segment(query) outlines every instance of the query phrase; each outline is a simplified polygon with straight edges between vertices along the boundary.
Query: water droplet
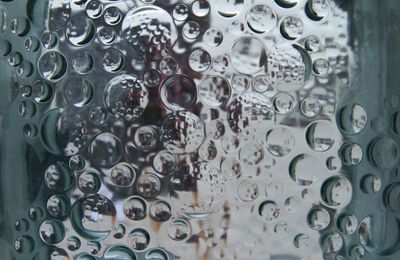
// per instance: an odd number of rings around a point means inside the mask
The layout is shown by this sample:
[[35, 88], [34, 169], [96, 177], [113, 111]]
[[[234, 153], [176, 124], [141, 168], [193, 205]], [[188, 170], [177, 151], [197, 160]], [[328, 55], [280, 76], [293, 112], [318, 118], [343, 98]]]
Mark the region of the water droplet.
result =
[[280, 25], [280, 31], [283, 37], [289, 40], [294, 40], [302, 36], [303, 32], [303, 24], [302, 20], [296, 17], [290, 16], [283, 18]]
[[67, 165], [62, 162], [58, 162], [56, 163], [51, 165], [46, 169], [44, 179], [45, 177], [45, 182], [48, 188], [52, 190], [60, 191], [64, 191], [68, 190], [71, 186], [73, 181], [72, 173], [71, 172]]
[[230, 86], [228, 82], [224, 78], [217, 76], [207, 76], [199, 85], [199, 95], [203, 102], [207, 105], [213, 107], [218, 107], [223, 105], [229, 100], [230, 94]]
[[266, 49], [264, 46], [263, 42], [258, 39], [254, 37], [242, 37], [234, 43], [230, 53], [231, 62], [235, 70], [241, 73], [250, 75], [256, 73], [261, 70], [266, 60]]
[[206, 131], [207, 137], [211, 139], [216, 140], [220, 139], [224, 136], [225, 132], [225, 126], [223, 122], [219, 120], [213, 120], [208, 123], [207, 122]]
[[114, 245], [110, 246], [105, 250], [103, 259], [106, 260], [116, 260], [114, 259], [123, 260], [135, 260], [137, 259], [136, 255], [132, 250], [125, 246], [119, 245]]
[[200, 25], [197, 22], [193, 21], [188, 21], [188, 22], [184, 24], [182, 31], [183, 36], [187, 39], [189, 40], [193, 40], [197, 38], [200, 35], [201, 31]]
[[365, 193], [371, 194], [379, 192], [381, 189], [382, 184], [381, 179], [379, 176], [371, 174], [367, 174], [361, 179], [360, 184], [361, 190]]
[[40, 225], [39, 230], [39, 234], [42, 241], [48, 244], [56, 244], [60, 242], [64, 239], [65, 233], [65, 228], [62, 222], [61, 222], [57, 220], [46, 220]]
[[263, 159], [264, 157], [264, 151], [261, 145], [257, 143], [253, 142], [249, 142], [249, 143], [243, 145], [240, 150], [239, 153], [239, 158], [244, 164], [254, 166], [258, 165]]
[[339, 216], [337, 225], [338, 225], [339, 230], [343, 233], [348, 235], [352, 234], [357, 230], [358, 226], [358, 220], [356, 216], [352, 214], [341, 214], [343, 215]]
[[295, 6], [299, 3], [299, 0], [275, 0], [276, 3], [280, 6], [284, 8], [291, 8]]
[[330, 234], [324, 235], [321, 239], [321, 247], [325, 253], [332, 253], [337, 252], [343, 247], [344, 243], [343, 238], [337, 233], [332, 233]]
[[124, 65], [125, 60], [124, 58], [124, 54], [119, 50], [115, 48], [111, 48], [106, 51], [103, 56], [101, 60], [101, 64], [105, 71], [107, 72], [114, 73], [122, 69]]
[[258, 211], [260, 216], [265, 220], [268, 221], [272, 221], [278, 218], [280, 214], [280, 209], [276, 203], [272, 201], [267, 200], [260, 204]]
[[172, 213], [170, 205], [167, 202], [159, 200], [154, 202], [150, 205], [149, 214], [152, 219], [156, 221], [162, 222], [166, 221], [171, 217]]
[[110, 6], [112, 7], [108, 7], [104, 12], [103, 18], [104, 16], [104, 21], [109, 25], [117, 25], [122, 20], [122, 16], [121, 12], [119, 8], [114, 6]]
[[124, 202], [123, 209], [125, 214], [129, 219], [136, 220], [141, 220], [145, 218], [146, 216], [146, 212], [147, 208], [146, 204], [144, 200], [137, 196], [133, 196], [128, 199]]
[[176, 4], [173, 11], [173, 18], [178, 21], [180, 22], [185, 21], [188, 17], [189, 13], [189, 9], [187, 5], [186, 4], [178, 3], [180, 4]]
[[349, 135], [358, 134], [364, 129], [367, 124], [367, 114], [364, 108], [361, 106], [357, 104], [353, 104], [351, 105], [347, 105], [343, 107], [340, 111], [338, 115], [338, 124], [340, 128], [344, 133]]
[[66, 36], [70, 43], [74, 45], [74, 46], [81, 47], [88, 44], [93, 38], [96, 32], [95, 26], [93, 22], [84, 15], [83, 14], [79, 14], [72, 17], [71, 17], [66, 26], [66, 33], [65, 31]]
[[67, 68], [67, 63], [65, 57], [60, 53], [56, 51], [50, 51], [45, 53], [39, 58], [38, 69], [40, 74], [43, 78], [48, 80], [51, 81], [56, 81], [63, 77], [66, 72]]
[[153, 160], [153, 168], [159, 173], [164, 176], [165, 176], [173, 172], [177, 165], [176, 156], [171, 153], [165, 150], [161, 151], [159, 151], [155, 156]]
[[276, 94], [273, 99], [273, 102], [275, 110], [278, 114], [287, 114], [293, 110], [295, 106], [295, 99], [289, 93], [283, 92], [279, 92], [281, 93]]
[[320, 76], [324, 76], [328, 74], [329, 70], [329, 62], [326, 60], [321, 58], [316, 60], [315, 60], [313, 64], [313, 71], [315, 75]]
[[349, 166], [354, 165], [359, 165], [363, 157], [363, 153], [362, 149], [358, 144], [352, 143], [346, 143], [344, 144], [343, 144], [339, 151], [339, 154], [341, 159], [344, 164]]
[[134, 169], [130, 164], [123, 162], [117, 164], [112, 168], [111, 173], [111, 179], [114, 184], [120, 187], [128, 187], [132, 185], [136, 178], [136, 173]]
[[110, 133], [101, 133], [95, 137], [91, 143], [89, 148], [89, 152], [92, 157], [92, 161], [100, 166], [105, 167], [110, 167], [118, 163], [122, 156], [123, 148], [121, 143], [118, 138]]
[[352, 186], [349, 180], [342, 176], [335, 176], [329, 178], [325, 180], [321, 187], [321, 197], [324, 203], [328, 206], [332, 208], [345, 207], [351, 202], [352, 198]]
[[161, 182], [159, 178], [154, 174], [148, 173], [142, 173], [142, 174], [138, 179], [137, 188], [139, 193], [145, 197], [150, 198], [156, 197], [160, 192], [161, 190]]
[[229, 158], [224, 159], [221, 164], [221, 171], [224, 176], [229, 180], [234, 180], [239, 178], [241, 174], [241, 166], [239, 161], [231, 157], [227, 157]]
[[150, 242], [150, 237], [149, 233], [146, 230], [139, 228], [131, 231], [128, 236], [128, 243], [132, 249], [139, 251], [146, 249]]
[[295, 145], [295, 138], [289, 128], [283, 127], [276, 127], [268, 132], [266, 139], [266, 145], [269, 152], [273, 155], [279, 157], [285, 156], [285, 155], [289, 154], [294, 147]]
[[307, 221], [309, 226], [313, 229], [318, 230], [322, 230], [326, 228], [330, 223], [330, 218], [331, 220], [329, 213], [326, 209], [319, 207], [315, 207], [310, 210], [307, 216]]
[[309, 18], [314, 21], [320, 21], [327, 17], [330, 11], [330, 5], [328, 0], [310, 0], [307, 2], [306, 9], [306, 13]]
[[67, 248], [72, 251], [75, 251], [79, 249], [81, 245], [81, 242], [79, 238], [75, 236], [72, 236], [67, 239]]
[[207, 70], [211, 67], [211, 58], [210, 54], [206, 51], [202, 49], [198, 49], [196, 50], [195, 50], [190, 54], [188, 63], [189, 63], [190, 68], [194, 71], [199, 72], [203, 72]]
[[205, 136], [204, 129], [204, 125], [202, 121], [194, 114], [186, 111], [176, 112], [169, 115], [165, 120], [162, 126], [161, 131], [161, 140], [166, 148], [170, 151], [174, 153], [189, 153], [195, 151], [203, 142]]
[[200, 146], [198, 152], [199, 158], [203, 160], [204, 161], [209, 161], [214, 160], [217, 156], [217, 154], [218, 152], [214, 142], [209, 140], [207, 140]]
[[77, 53], [70, 55], [72, 56], [71, 65], [72, 63], [72, 68], [74, 71], [75, 72], [79, 74], [85, 74], [89, 73], [92, 69], [94, 65], [94, 59], [92, 55], [90, 53], [86, 52], [77, 52]]
[[238, 197], [241, 201], [246, 202], [251, 202], [255, 200], [258, 196], [259, 192], [258, 184], [253, 181], [248, 180], [244, 180], [238, 185], [237, 194]]
[[162, 101], [166, 107], [172, 110], [180, 110], [189, 109], [195, 104], [197, 96], [197, 92], [196, 85], [193, 80], [186, 76], [181, 74], [176, 74], [166, 79], [162, 84], [160, 94]]
[[100, 17], [103, 11], [103, 4], [97, 0], [91, 0], [91, 1], [87, 3], [86, 8], [86, 14], [87, 14], [89, 18], [95, 19]]
[[251, 7], [251, 9], [247, 12], [246, 16], [246, 20], [248, 25], [250, 29], [256, 33], [265, 33], [271, 31], [276, 26], [277, 20], [276, 14], [272, 11], [272, 9], [265, 5], [255, 5]]
[[56, 194], [49, 197], [49, 198], [46, 205], [48, 213], [53, 217], [57, 218], [61, 218], [65, 217], [68, 213], [69, 212], [70, 204], [69, 200], [65, 195], [61, 194]]
[[225, 0], [223, 1], [219, 1], [215, 2], [215, 7], [217, 11], [220, 15], [224, 17], [229, 18], [233, 17], [239, 14], [241, 10], [244, 6], [244, 0]]
[[97, 36], [100, 42], [104, 45], [110, 45], [114, 43], [117, 37], [117, 33], [116, 32], [113, 28], [109, 27], [103, 27], [98, 31]]
[[379, 137], [372, 140], [368, 146], [368, 157], [371, 163], [375, 166], [384, 169], [390, 169], [397, 165], [398, 165], [400, 156], [400, 150], [399, 145], [391, 138], [386, 136], [384, 137]]
[[319, 99], [317, 99], [313, 97], [305, 97], [301, 102], [300, 106], [300, 110], [303, 115], [308, 118], [314, 118], [318, 116], [321, 112], [322, 108], [322, 106], [318, 100]]
[[131, 75], [123, 74], [111, 79], [106, 88], [104, 93], [105, 103], [110, 112], [117, 118], [121, 117], [130, 120], [139, 117], [143, 112], [147, 105], [149, 101], [148, 92], [145, 86], [141, 80]]
[[334, 145], [335, 139], [335, 129], [333, 125], [328, 121], [318, 121], [313, 123], [307, 128], [306, 137], [307, 142], [311, 149], [318, 152], [323, 152], [328, 150]]
[[89, 81], [81, 78], [76, 77], [68, 81], [64, 86], [64, 96], [67, 102], [72, 105], [76, 107], [83, 107], [89, 104], [92, 99], [94, 90], [93, 87]]
[[78, 178], [78, 182], [77, 184], [79, 188], [82, 192], [86, 194], [90, 194], [97, 193], [99, 190], [101, 186], [101, 180], [99, 174], [95, 172], [91, 171], [87, 171], [80, 174]]
[[151, 249], [146, 253], [145, 258], [147, 260], [169, 260], [168, 254], [163, 250], [160, 248], [153, 248], [155, 249]]
[[168, 235], [172, 240], [179, 241], [183, 240], [189, 237], [191, 233], [191, 229], [189, 223], [186, 221], [182, 219], [174, 219], [174, 220], [170, 222], [168, 229]]
[[294, 246], [301, 249], [308, 248], [310, 245], [310, 239], [309, 235], [300, 233], [302, 234], [300, 234], [296, 235], [294, 239]]
[[290, 176], [297, 184], [304, 186], [310, 185], [320, 179], [321, 175], [321, 170], [319, 166], [318, 161], [313, 157], [306, 154], [302, 154], [295, 157], [291, 162], [289, 166], [289, 170]]
[[222, 43], [223, 39], [223, 33], [219, 30], [214, 28], [210, 28], [204, 33], [203, 37], [203, 41], [207, 44], [212, 47], [216, 47], [220, 45]]

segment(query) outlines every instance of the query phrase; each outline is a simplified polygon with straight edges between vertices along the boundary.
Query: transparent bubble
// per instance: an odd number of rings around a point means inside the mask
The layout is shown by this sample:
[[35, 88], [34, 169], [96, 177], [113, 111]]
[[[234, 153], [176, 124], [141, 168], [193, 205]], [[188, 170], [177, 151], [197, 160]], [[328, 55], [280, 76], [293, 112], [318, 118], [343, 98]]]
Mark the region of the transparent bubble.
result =
[[58, 243], [62, 241], [65, 235], [65, 228], [62, 222], [61, 222], [57, 220], [46, 220], [40, 225], [39, 230], [39, 234], [42, 241], [48, 244], [54, 244]]
[[319, 207], [315, 207], [310, 210], [307, 216], [307, 222], [309, 226], [313, 229], [318, 230], [322, 230], [326, 228], [330, 223], [331, 219], [329, 213], [326, 209]]
[[266, 145], [268, 150], [272, 155], [280, 157], [284, 156], [290, 153], [294, 147], [295, 145], [295, 138], [291, 132], [289, 128], [283, 127], [278, 127], [271, 130], [267, 133], [266, 141]]
[[291, 8], [295, 6], [299, 3], [299, 0], [275, 0], [276, 3], [280, 6], [284, 8]]
[[357, 104], [353, 104], [351, 105], [347, 105], [343, 107], [340, 111], [338, 115], [338, 124], [341, 130], [346, 134], [352, 135], [354, 134], [358, 134], [366, 127], [367, 123], [367, 114], [364, 108], [361, 106]]
[[272, 221], [278, 218], [280, 214], [280, 209], [277, 204], [273, 201], [271, 201], [267, 200], [260, 204], [258, 211], [259, 214], [262, 218], [263, 219], [267, 221]]
[[177, 165], [177, 160], [174, 154], [171, 153], [165, 150], [161, 151], [159, 151], [155, 156], [153, 160], [153, 167], [156, 171], [162, 175], [166, 176], [174, 171]]
[[272, 9], [265, 5], [255, 5], [247, 12], [246, 17], [247, 24], [251, 30], [257, 33], [265, 33], [271, 31], [276, 26], [277, 20], [276, 14], [272, 11]]
[[114, 73], [120, 70], [121, 70], [124, 65], [125, 60], [124, 55], [121, 51], [115, 48], [111, 48], [106, 51], [103, 56], [101, 60], [101, 64], [105, 71], [107, 72]]
[[86, 6], [86, 14], [87, 14], [89, 18], [95, 19], [100, 17], [102, 15], [103, 9], [103, 5], [100, 1], [96, 0], [91, 0]]
[[322, 175], [320, 168], [318, 166], [318, 162], [315, 158], [310, 155], [306, 154], [302, 154], [297, 156], [290, 162], [289, 169], [290, 176], [298, 185], [306, 186], [310, 185], [320, 179]]
[[192, 3], [191, 9], [193, 14], [198, 17], [203, 17], [209, 14], [210, 12], [210, 5], [207, 1], [197, 0]]
[[343, 214], [339, 216], [337, 223], [339, 229], [342, 233], [347, 234], [347, 235], [352, 234], [357, 230], [358, 226], [358, 220], [356, 216], [352, 214]]
[[211, 58], [210, 54], [206, 51], [202, 49], [197, 49], [192, 52], [189, 57], [189, 65], [192, 70], [198, 72], [203, 72], [207, 70], [211, 67]]
[[27, 235], [23, 235], [19, 237], [14, 241], [14, 248], [17, 252], [22, 253], [31, 253], [35, 248], [35, 242], [33, 238], [31, 236]]
[[89, 73], [92, 69], [94, 65], [94, 59], [90, 53], [86, 52], [77, 52], [77, 53], [70, 55], [72, 56], [71, 61], [73, 71], [79, 74], [85, 74]]
[[297, 234], [294, 239], [294, 246], [297, 248], [303, 249], [304, 248], [308, 248], [310, 245], [310, 236], [306, 234], [300, 233], [302, 234]]
[[130, 164], [123, 162], [117, 164], [112, 168], [111, 173], [111, 179], [114, 184], [120, 187], [128, 187], [132, 185], [135, 180], [136, 176], [136, 171]]
[[293, 96], [288, 93], [284, 92], [279, 92], [281, 93], [276, 94], [273, 99], [273, 102], [275, 110], [278, 114], [286, 114], [290, 112], [294, 109], [295, 105], [295, 101], [296, 102]]
[[[181, 169], [180, 173], [175, 175], [170, 184], [174, 195], [171, 197], [175, 206], [182, 213], [191, 217], [201, 217], [219, 211], [223, 206], [225, 191], [225, 179], [221, 174], [218, 169], [215, 168], [206, 163], [202, 163], [193, 166], [193, 170], [186, 167]], [[195, 183], [195, 189], [187, 183]]]
[[146, 213], [147, 207], [145, 201], [139, 197], [135, 196], [133, 196], [126, 200], [123, 205], [123, 209], [125, 214], [129, 219], [136, 220], [140, 220], [145, 218], [146, 217]]
[[343, 238], [337, 233], [333, 233], [325, 235], [321, 238], [321, 248], [322, 248], [324, 252], [329, 253], [337, 252], [343, 247], [344, 243]]
[[203, 160], [204, 161], [210, 161], [216, 158], [218, 152], [214, 142], [209, 140], [207, 140], [200, 146], [198, 152], [199, 158]]
[[224, 136], [225, 132], [225, 127], [224, 123], [220, 120], [213, 120], [206, 124], [206, 133], [208, 138], [215, 140], [221, 139]]
[[72, 236], [67, 239], [67, 248], [71, 251], [75, 251], [79, 249], [81, 245], [81, 242], [79, 238], [75, 236]]
[[65, 32], [66, 36], [69, 41], [69, 42], [75, 46], [81, 47], [90, 43], [93, 38], [94, 38], [96, 31], [95, 26], [92, 20], [86, 18], [86, 16], [82, 14], [79, 14], [72, 17], [71, 17], [66, 26], [66, 30]]
[[214, 70], [218, 72], [223, 73], [226, 71], [229, 64], [229, 62], [228, 57], [227, 57], [224, 55], [220, 55], [216, 57], [215, 57], [213, 62], [213, 66]]
[[46, 207], [49, 214], [53, 217], [58, 218], [62, 218], [66, 216], [69, 212], [70, 204], [69, 199], [64, 195], [60, 194], [57, 194], [50, 196], [47, 201]]
[[238, 74], [236, 74], [232, 77], [231, 82], [232, 89], [236, 91], [237, 92], [243, 92], [249, 88], [250, 80], [247, 76], [242, 75]]
[[176, 112], [169, 115], [165, 120], [162, 126], [161, 131], [161, 136], [160, 138], [166, 148], [170, 151], [174, 153], [189, 153], [195, 151], [203, 142], [205, 136], [204, 125], [202, 121], [194, 114], [186, 111]]
[[107, 119], [108, 113], [107, 109], [101, 106], [93, 106], [95, 107], [90, 107], [88, 110], [88, 118], [91, 123], [95, 125], [103, 125]]
[[81, 78], [75, 77], [77, 78], [73, 78], [67, 82], [64, 86], [64, 97], [68, 103], [76, 107], [83, 107], [87, 105], [91, 102], [93, 95], [94, 90], [92, 84], [87, 80]]
[[352, 198], [352, 186], [349, 180], [342, 176], [335, 176], [329, 178], [325, 180], [321, 187], [321, 197], [324, 203], [328, 206], [333, 208], [340, 207], [345, 207], [351, 202]]
[[296, 17], [290, 16], [284, 18], [281, 22], [280, 27], [280, 31], [283, 37], [289, 40], [294, 40], [302, 36], [303, 32], [303, 24], [302, 20]]
[[132, 248], [137, 251], [140, 251], [146, 249], [150, 242], [150, 237], [149, 233], [145, 230], [140, 228], [139, 228], [132, 230], [128, 235], [128, 243], [130, 246]]
[[144, 151], [148, 151], [156, 147], [157, 144], [158, 134], [153, 126], [142, 126], [138, 128], [137, 128], [134, 135], [134, 141], [137, 148]]
[[255, 91], [261, 93], [265, 93], [263, 94], [269, 97], [273, 97], [275, 94], [275, 90], [271, 84], [269, 83], [267, 78], [263, 75], [259, 75], [254, 78], [251, 83], [254, 90]]
[[118, 224], [113, 227], [113, 237], [117, 239], [120, 239], [124, 237], [126, 232], [126, 229], [124, 225], [122, 224]]
[[168, 254], [162, 249], [160, 248], [153, 248], [155, 249], [151, 249], [146, 253], [145, 258], [147, 260], [169, 260]]
[[326, 163], [327, 169], [331, 171], [335, 171], [341, 168], [341, 162], [339, 158], [334, 156], [330, 156], [326, 161]]
[[347, 143], [343, 144], [339, 151], [340, 158], [345, 165], [356, 165], [360, 164], [363, 158], [363, 153], [362, 149], [358, 144], [352, 143]]
[[52, 32], [43, 32], [41, 36], [40, 40], [43, 46], [44, 47], [48, 49], [54, 48], [57, 45], [58, 41], [58, 37], [56, 33]]
[[229, 100], [230, 94], [230, 86], [228, 82], [224, 78], [217, 76], [207, 76], [199, 85], [199, 96], [204, 103], [209, 106], [214, 107], [218, 107], [223, 105]]
[[176, 60], [172, 57], [168, 56], [168, 57], [163, 58], [160, 63], [159, 68], [160, 68], [160, 72], [167, 75], [170, 75], [174, 73], [178, 70], [178, 65]]
[[116, 259], [121, 260], [136, 260], [137, 258], [135, 253], [129, 248], [125, 246], [119, 245], [113, 245], [111, 246], [110, 246], [105, 250], [104, 255], [102, 259], [107, 260], [112, 260]]
[[105, 103], [112, 115], [117, 118], [124, 118], [130, 120], [139, 117], [143, 112], [147, 105], [149, 101], [148, 92], [145, 86], [141, 80], [132, 75], [122, 74], [110, 80], [107, 85], [104, 93]]
[[176, 74], [166, 79], [162, 84], [160, 94], [162, 101], [166, 107], [172, 110], [182, 110], [191, 108], [195, 104], [197, 96], [197, 92], [196, 85], [193, 80], [186, 76], [181, 74]]
[[196, 39], [200, 34], [200, 26], [197, 22], [193, 21], [188, 21], [190, 22], [185, 23], [183, 27], [182, 32], [183, 36], [190, 40]]
[[308, 118], [314, 118], [316, 117], [321, 113], [322, 107], [321, 103], [316, 98], [312, 97], [305, 97], [301, 102], [300, 106], [300, 110], [303, 115]]
[[215, 3], [215, 7], [218, 13], [222, 16], [228, 18], [234, 17], [234, 16], [238, 15], [243, 8], [244, 6], [244, 0], [227, 0], [225, 1], [216, 1]]
[[264, 156], [264, 151], [261, 145], [257, 143], [249, 142], [249, 143], [242, 145], [242, 146], [239, 152], [239, 158], [244, 164], [253, 166], [257, 165], [263, 160]]
[[307, 128], [306, 135], [306, 139], [308, 144], [312, 150], [319, 152], [323, 152], [329, 150], [334, 144], [336, 136], [335, 133], [335, 127], [328, 121], [318, 121], [313, 123]]
[[72, 186], [73, 178], [72, 174], [69, 168], [65, 163], [61, 162], [57, 162], [57, 163], [50, 165], [46, 170], [44, 176], [45, 182], [48, 188], [52, 190], [59, 191], [66, 191]]
[[368, 146], [368, 159], [374, 166], [385, 169], [390, 169], [397, 165], [398, 165], [400, 156], [400, 149], [398, 144], [391, 138], [387, 136], [379, 137], [372, 140]]
[[237, 133], [242, 132], [259, 129], [257, 131], [265, 127], [265, 125], [271, 123], [275, 121], [275, 115], [274, 110], [271, 103], [267, 97], [259, 93], [250, 92], [239, 96], [232, 100], [228, 107], [228, 114], [227, 116], [229, 125], [233, 131]]
[[163, 8], [152, 5], [150, 6], [145, 6], [137, 8], [132, 8], [126, 15], [122, 23], [122, 35], [132, 49], [139, 53], [147, 53], [149, 44], [152, 44], [152, 48], [159, 50], [172, 47], [177, 38], [177, 30], [172, 17]]
[[320, 47], [320, 39], [315, 35], [310, 35], [305, 38], [305, 48], [310, 52], [317, 52]]
[[79, 188], [83, 193], [90, 194], [97, 193], [99, 190], [101, 186], [101, 180], [99, 174], [93, 171], [88, 171], [80, 174], [78, 178], [78, 182], [77, 184]]
[[243, 180], [238, 186], [237, 191], [237, 195], [240, 200], [244, 202], [251, 202], [255, 200], [258, 196], [259, 192], [259, 189], [257, 183], [253, 181], [247, 180]]
[[145, 197], [149, 198], [154, 197], [155, 197], [160, 193], [161, 189], [161, 182], [159, 178], [154, 174], [148, 173], [142, 173], [142, 174], [138, 179], [137, 188], [139, 193]]
[[191, 235], [191, 228], [188, 222], [182, 219], [174, 219], [174, 220], [170, 222], [168, 229], [168, 235], [172, 240], [179, 241], [183, 240], [187, 238]]
[[39, 58], [38, 67], [39, 72], [42, 77], [50, 81], [56, 81], [63, 77], [66, 72], [67, 68], [67, 63], [65, 57], [60, 53], [56, 51], [49, 51], [45, 53]]
[[100, 166], [105, 167], [110, 167], [118, 163], [121, 158], [123, 150], [122, 144], [117, 137], [110, 133], [101, 133], [95, 137], [91, 143], [89, 148], [89, 152], [91, 156], [91, 161], [92, 161]]
[[268, 69], [267, 74], [268, 81], [276, 88], [280, 90], [289, 90], [298, 89], [304, 86], [304, 83], [310, 78], [311, 70], [311, 59], [307, 55], [305, 51], [298, 46], [294, 45], [293, 46], [284, 44], [277, 46], [270, 50], [267, 60], [269, 61], [266, 65]]
[[328, 74], [329, 70], [329, 62], [327, 60], [323, 59], [320, 58], [320, 59], [315, 60], [313, 64], [313, 71], [315, 75], [320, 76], [324, 76]]
[[317, 21], [318, 21], [322, 20], [327, 17], [330, 11], [330, 5], [328, 0], [311, 0], [307, 2], [306, 9], [305, 8], [307, 16], [312, 20]]
[[149, 214], [152, 219], [156, 221], [162, 222], [166, 221], [170, 218], [172, 214], [171, 207], [168, 203], [164, 201], [159, 200], [154, 202], [150, 205]]
[[223, 39], [223, 33], [219, 30], [215, 28], [210, 28], [204, 33], [203, 37], [203, 41], [208, 45], [212, 47], [216, 47], [220, 45], [222, 43]]
[[117, 33], [116, 32], [113, 28], [109, 27], [103, 27], [98, 31], [97, 36], [100, 42], [104, 45], [110, 45], [114, 43], [117, 37]]
[[261, 70], [264, 65], [266, 61], [266, 49], [264, 46], [263, 42], [258, 39], [254, 37], [242, 37], [234, 43], [230, 53], [231, 62], [235, 70], [241, 73], [250, 75], [256, 73]]
[[173, 18], [178, 21], [184, 21], [188, 18], [189, 12], [189, 8], [186, 4], [182, 4], [182, 3], [180, 4], [176, 4], [173, 11]]
[[155, 87], [159, 85], [161, 78], [160, 72], [156, 70], [152, 69], [147, 71], [146, 71], [143, 77], [144, 82], [146, 86], [151, 87]]
[[110, 6], [112, 7], [108, 7], [104, 12], [104, 16], [103, 14], [104, 20], [108, 25], [115, 25], [122, 21], [122, 14], [119, 8], [118, 8], [114, 6]]
[[362, 191], [365, 193], [371, 194], [379, 192], [381, 190], [382, 184], [381, 178], [379, 176], [371, 174], [366, 174], [368, 175], [363, 176], [360, 182], [360, 186]]

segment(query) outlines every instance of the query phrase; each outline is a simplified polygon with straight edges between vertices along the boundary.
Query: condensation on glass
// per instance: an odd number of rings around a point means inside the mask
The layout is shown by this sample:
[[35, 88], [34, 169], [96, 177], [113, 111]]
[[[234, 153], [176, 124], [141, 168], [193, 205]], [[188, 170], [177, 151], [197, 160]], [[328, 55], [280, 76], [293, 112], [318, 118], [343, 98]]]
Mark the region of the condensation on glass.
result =
[[400, 0], [59, 0], [0, 0], [0, 250], [2, 259], [102, 259], [187, 260], [191, 259], [266, 260], [372, 259], [387, 260], [400, 258], [400, 157], [399, 16]]

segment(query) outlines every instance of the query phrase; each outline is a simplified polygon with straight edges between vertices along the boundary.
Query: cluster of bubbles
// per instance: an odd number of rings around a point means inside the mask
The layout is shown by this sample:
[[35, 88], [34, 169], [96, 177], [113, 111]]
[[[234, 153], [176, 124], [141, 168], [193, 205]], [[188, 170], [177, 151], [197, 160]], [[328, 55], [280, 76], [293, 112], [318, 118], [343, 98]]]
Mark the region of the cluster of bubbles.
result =
[[[0, 39], [0, 53], [14, 69], [21, 83], [19, 87], [18, 114], [28, 122], [21, 130], [28, 141], [51, 155], [43, 173], [44, 189], [48, 192], [37, 235], [51, 250], [51, 259], [195, 259], [267, 259], [271, 256], [304, 259], [321, 259], [323, 254], [361, 259], [364, 254], [389, 255], [397, 248], [399, 230], [392, 231], [393, 238], [381, 239], [380, 222], [371, 215], [362, 219], [347, 210], [359, 188], [367, 195], [383, 191], [379, 174], [368, 173], [356, 185], [348, 173], [366, 160], [378, 169], [393, 169], [398, 164], [400, 153], [398, 142], [389, 135], [380, 134], [364, 148], [353, 139], [362, 135], [369, 121], [365, 107], [358, 103], [338, 104], [340, 90], [352, 85], [351, 49], [348, 45], [348, 13], [333, 1], [325, 0], [224, 1], [179, 0], [50, 0], [47, 5], [46, 30], [39, 35], [30, 30], [30, 22], [24, 18], [9, 19], [6, 8], [0, 7], [0, 32], [24, 39], [24, 50], [14, 50], [8, 40]], [[385, 188], [385, 205], [395, 214], [399, 214], [400, 181]], [[35, 252], [35, 242], [31, 236], [23, 234], [15, 240], [15, 250], [23, 255]], [[398, 111], [393, 115], [391, 132], [400, 134], [400, 115]], [[23, 232], [30, 223], [25, 219], [19, 219], [15, 228]], [[398, 219], [391, 217], [387, 221], [398, 229]], [[359, 235], [358, 244], [348, 244], [354, 234]], [[378, 121], [374, 121], [375, 129], [381, 129]], [[37, 57], [37, 62], [25, 57]]]

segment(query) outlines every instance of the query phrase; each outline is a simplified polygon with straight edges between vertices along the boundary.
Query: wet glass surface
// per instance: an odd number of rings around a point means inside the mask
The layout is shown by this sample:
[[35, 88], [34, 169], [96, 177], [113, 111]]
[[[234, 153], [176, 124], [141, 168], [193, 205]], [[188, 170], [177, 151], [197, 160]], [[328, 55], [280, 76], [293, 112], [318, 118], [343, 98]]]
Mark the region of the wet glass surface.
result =
[[2, 259], [134, 259], [159, 260], [218, 259], [239, 260], [400, 259], [400, 140], [399, 35], [398, 0], [42, 0], [0, 0], [0, 250]]

